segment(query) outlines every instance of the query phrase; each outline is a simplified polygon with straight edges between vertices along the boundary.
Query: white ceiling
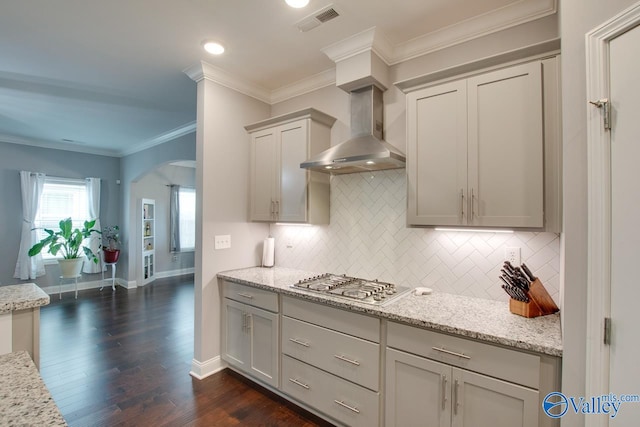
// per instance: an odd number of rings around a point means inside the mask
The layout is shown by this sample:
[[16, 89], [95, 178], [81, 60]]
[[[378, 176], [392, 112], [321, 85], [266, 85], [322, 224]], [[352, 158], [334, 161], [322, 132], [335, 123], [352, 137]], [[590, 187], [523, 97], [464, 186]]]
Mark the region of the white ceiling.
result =
[[[192, 129], [196, 115], [196, 85], [183, 71], [204, 61], [267, 93], [274, 93], [293, 83], [304, 81], [334, 67], [334, 63], [321, 50], [374, 26], [385, 41], [387, 62], [394, 63], [468, 38], [550, 14], [555, 11], [555, 0], [312, 0], [305, 9], [292, 9], [282, 0], [115, 0], [104, 1], [67, 0], [3, 1], [0, 17], [0, 140], [111, 155], [124, 155]], [[305, 33], [299, 32], [294, 23], [331, 3], [339, 13], [339, 17]], [[219, 40], [228, 48], [224, 55], [215, 57], [204, 52], [200, 44], [207, 39]]]

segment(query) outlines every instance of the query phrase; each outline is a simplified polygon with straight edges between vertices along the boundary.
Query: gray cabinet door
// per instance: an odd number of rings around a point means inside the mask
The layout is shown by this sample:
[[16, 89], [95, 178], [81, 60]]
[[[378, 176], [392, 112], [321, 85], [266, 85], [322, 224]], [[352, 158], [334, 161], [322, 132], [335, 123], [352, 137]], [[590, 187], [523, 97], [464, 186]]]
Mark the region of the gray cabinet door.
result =
[[485, 226], [543, 227], [543, 115], [541, 62], [533, 62], [472, 77], [467, 81], [468, 101], [468, 185], [470, 196], [470, 224]]
[[277, 131], [279, 142], [279, 153], [278, 196], [276, 200], [276, 206], [277, 220], [285, 222], [307, 222], [307, 178], [308, 172], [300, 167], [300, 163], [304, 162], [308, 157], [309, 134], [308, 129], [309, 120], [305, 119], [277, 127]]
[[276, 157], [277, 151], [276, 129], [268, 129], [251, 134], [251, 165], [250, 188], [250, 219], [254, 221], [271, 221], [275, 220], [275, 205], [277, 178], [277, 161]]
[[408, 124], [407, 147], [408, 205], [407, 220], [409, 225], [465, 225], [467, 221], [467, 121], [467, 104], [466, 81], [462, 80], [410, 93], [407, 97], [407, 116]]
[[253, 307], [247, 306], [245, 309], [249, 318], [249, 323], [248, 327], [249, 331], [248, 337], [250, 349], [250, 364], [249, 368], [252, 374], [266, 383], [278, 388], [279, 377], [278, 372], [278, 347], [279, 339], [278, 314], [269, 312]]
[[527, 388], [461, 369], [453, 368], [452, 413], [452, 427], [538, 427], [538, 411], [539, 395], [538, 391]]
[[450, 400], [452, 368], [447, 365], [427, 359], [392, 349], [386, 349], [386, 427], [410, 427], [414, 426], [443, 427], [449, 427], [451, 422], [451, 404]]
[[236, 367], [243, 370], [247, 370], [247, 363], [249, 359], [249, 351], [247, 335], [247, 329], [248, 319], [244, 309], [244, 305], [225, 298], [223, 304], [223, 342], [222, 355], [224, 360]]

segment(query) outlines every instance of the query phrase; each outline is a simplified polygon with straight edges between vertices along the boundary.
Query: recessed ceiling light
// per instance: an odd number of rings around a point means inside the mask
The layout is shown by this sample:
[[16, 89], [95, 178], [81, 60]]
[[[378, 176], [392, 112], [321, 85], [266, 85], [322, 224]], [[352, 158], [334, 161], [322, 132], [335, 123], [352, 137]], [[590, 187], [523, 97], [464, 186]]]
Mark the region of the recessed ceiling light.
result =
[[375, 162], [370, 160], [371, 161], [366, 161], [367, 166], [368, 165], [372, 165], [376, 163]]
[[225, 49], [222, 45], [216, 42], [214, 42], [208, 41], [210, 42], [205, 42], [203, 46], [206, 51], [210, 53], [215, 55], [219, 55], [223, 53]]
[[285, 0], [287, 4], [291, 7], [296, 8], [302, 8], [308, 5], [309, 1], [310, 0]]

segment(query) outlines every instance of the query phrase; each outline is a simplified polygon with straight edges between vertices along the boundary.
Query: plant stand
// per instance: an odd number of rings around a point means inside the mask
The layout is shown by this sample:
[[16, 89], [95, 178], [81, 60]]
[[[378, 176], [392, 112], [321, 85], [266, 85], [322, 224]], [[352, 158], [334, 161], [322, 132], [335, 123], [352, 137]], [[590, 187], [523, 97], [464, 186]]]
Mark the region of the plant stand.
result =
[[75, 297], [77, 300], [78, 292], [78, 278], [82, 275], [68, 276], [61, 275], [59, 278], [59, 299], [61, 299], [61, 291], [62, 285], [63, 280], [68, 279], [74, 279], [75, 281]]
[[[116, 266], [117, 262], [110, 263], [108, 262], [104, 262], [105, 267], [106, 266], [111, 266], [111, 286], [113, 291], [115, 291], [115, 284]], [[105, 279], [104, 274], [104, 268], [102, 271], [102, 279], [103, 285], [100, 289], [101, 292], [104, 287], [104, 283]]]

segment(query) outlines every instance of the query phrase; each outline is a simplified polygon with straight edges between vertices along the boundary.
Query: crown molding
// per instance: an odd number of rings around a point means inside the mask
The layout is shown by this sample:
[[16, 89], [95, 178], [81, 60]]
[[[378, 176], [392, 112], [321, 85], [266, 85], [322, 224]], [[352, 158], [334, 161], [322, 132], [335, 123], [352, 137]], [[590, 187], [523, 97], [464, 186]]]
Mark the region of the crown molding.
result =
[[31, 146], [39, 148], [51, 149], [78, 152], [86, 154], [114, 157], [121, 157], [117, 151], [92, 147], [77, 144], [37, 139], [32, 139], [14, 136], [12, 135], [0, 135], [0, 142], [21, 145]]
[[222, 69], [203, 61], [182, 71], [189, 76], [193, 81], [199, 82], [204, 79], [209, 80], [266, 103], [271, 103], [271, 91], [249, 81], [240, 78]]
[[124, 150], [119, 153], [121, 157], [127, 156], [173, 140], [185, 135], [195, 132], [197, 123], [195, 120], [186, 124], [168, 131], [134, 146], [128, 150]]
[[[551, 15], [557, 12], [557, 0], [521, 0], [503, 7], [421, 36], [400, 44], [393, 45], [384, 33], [374, 26], [326, 47], [320, 50], [335, 63], [371, 50], [388, 66], [394, 65], [439, 50]], [[242, 79], [206, 62], [202, 62], [183, 70], [191, 79], [197, 82], [207, 79], [271, 105], [299, 96], [330, 85], [335, 84], [335, 69], [327, 70], [294, 83], [272, 90], [263, 87], [255, 83]]]
[[329, 86], [335, 85], [336, 79], [336, 71], [334, 67], [307, 78], [286, 86], [282, 87], [271, 92], [270, 103], [273, 104], [280, 102]]
[[426, 34], [395, 46], [389, 65], [394, 65], [426, 54], [519, 25], [557, 13], [557, 0], [522, 0], [503, 7], [449, 26]]

